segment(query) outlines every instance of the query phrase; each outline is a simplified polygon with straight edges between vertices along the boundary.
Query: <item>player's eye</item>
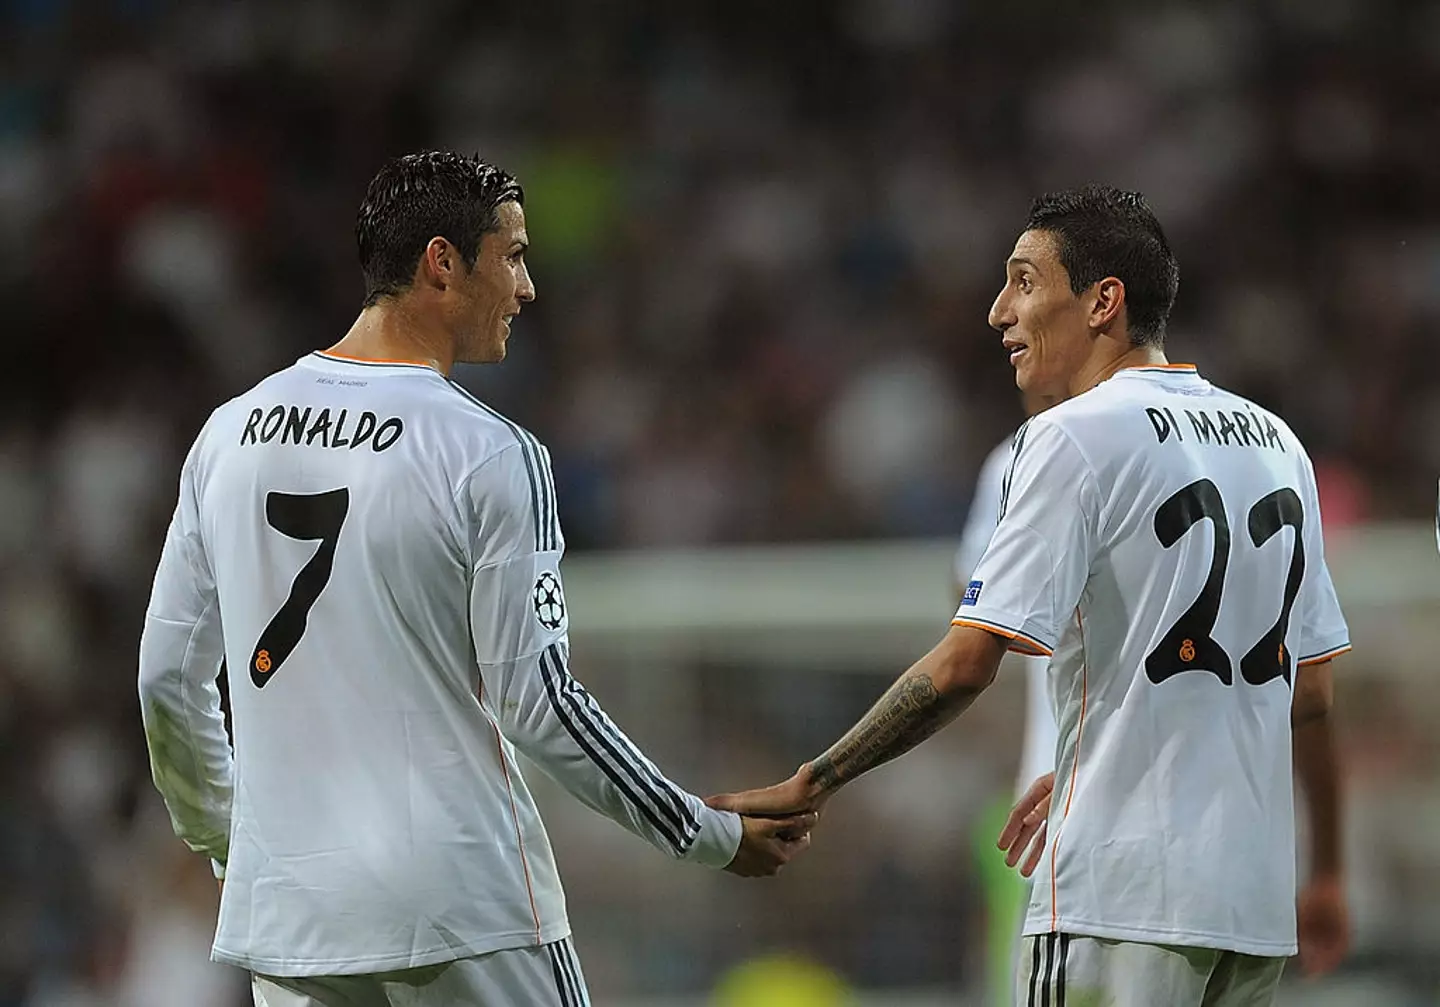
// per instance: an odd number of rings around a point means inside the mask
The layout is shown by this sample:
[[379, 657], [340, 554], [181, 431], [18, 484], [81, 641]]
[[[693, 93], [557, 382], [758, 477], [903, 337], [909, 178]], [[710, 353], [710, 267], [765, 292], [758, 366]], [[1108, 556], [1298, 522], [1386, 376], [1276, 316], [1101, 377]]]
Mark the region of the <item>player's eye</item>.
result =
[[1016, 277], [1015, 283], [1018, 289], [1023, 293], [1030, 293], [1033, 285], [1030, 278], [1026, 274], [1021, 274]]

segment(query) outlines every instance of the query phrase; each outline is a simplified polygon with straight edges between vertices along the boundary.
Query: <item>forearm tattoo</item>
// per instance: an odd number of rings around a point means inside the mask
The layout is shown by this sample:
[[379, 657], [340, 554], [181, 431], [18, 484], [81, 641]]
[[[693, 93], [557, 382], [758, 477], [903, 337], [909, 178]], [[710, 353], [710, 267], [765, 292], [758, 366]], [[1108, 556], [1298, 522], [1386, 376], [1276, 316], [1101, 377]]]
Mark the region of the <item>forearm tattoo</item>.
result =
[[824, 791], [830, 791], [872, 769], [896, 758], [920, 744], [955, 718], [974, 700], [979, 690], [959, 690], [942, 696], [927, 674], [909, 674], [898, 680], [857, 724], [823, 755], [811, 763], [812, 781]]

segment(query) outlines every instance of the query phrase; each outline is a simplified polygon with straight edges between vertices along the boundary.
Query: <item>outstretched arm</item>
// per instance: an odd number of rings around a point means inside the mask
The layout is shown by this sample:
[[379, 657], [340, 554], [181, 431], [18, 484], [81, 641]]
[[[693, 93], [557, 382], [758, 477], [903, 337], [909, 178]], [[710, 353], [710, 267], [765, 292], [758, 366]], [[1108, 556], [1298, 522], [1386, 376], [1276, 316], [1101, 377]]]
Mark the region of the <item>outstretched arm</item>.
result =
[[934, 648], [905, 672], [855, 725], [822, 755], [802, 766], [792, 779], [771, 788], [711, 798], [711, 806], [755, 815], [776, 816], [816, 810], [847, 782], [910, 751], [958, 717], [993, 680], [1008, 641], [994, 634], [971, 626], [955, 625]]
[[1017, 435], [1011, 467], [1002, 492], [1000, 520], [965, 590], [948, 634], [895, 683], [861, 721], [820, 757], [804, 765], [790, 780], [770, 789], [712, 799], [711, 804], [762, 815], [816, 808], [845, 783], [915, 747], [960, 715], [992, 681], [1006, 649], [1049, 657], [1081, 598], [1098, 540], [1100, 497], [1097, 477], [1083, 453], [1061, 427], [1041, 416], [1027, 423]]
[[469, 519], [471, 635], [481, 679], [481, 703], [502, 737], [548, 773], [577, 799], [671, 856], [747, 875], [773, 874], [807, 844], [810, 820], [754, 822], [711, 808], [666, 776], [627, 736], [570, 670], [567, 611], [559, 567], [564, 545], [554, 514], [554, 491], [549, 482], [548, 453], [532, 441], [522, 440], [490, 459], [465, 482], [462, 513]]
[[993, 680], [1006, 645], [1002, 637], [970, 627], [954, 626], [934, 648], [901, 676], [856, 725], [810, 765], [813, 785], [826, 796], [849, 781], [908, 752], [957, 718]]

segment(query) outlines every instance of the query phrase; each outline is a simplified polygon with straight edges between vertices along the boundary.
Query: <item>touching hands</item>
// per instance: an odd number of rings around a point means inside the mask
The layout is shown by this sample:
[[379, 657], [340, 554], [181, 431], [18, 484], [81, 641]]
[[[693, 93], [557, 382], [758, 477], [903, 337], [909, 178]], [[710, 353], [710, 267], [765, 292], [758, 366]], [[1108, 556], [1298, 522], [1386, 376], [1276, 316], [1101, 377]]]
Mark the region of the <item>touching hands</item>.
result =
[[1028, 878], [1033, 874], [1043, 854], [1047, 835], [1047, 824], [1053, 792], [1055, 774], [1051, 772], [1037, 779], [1020, 798], [1010, 813], [998, 841], [998, 848], [1006, 852], [1006, 866], [1015, 867], [1019, 862], [1021, 876]]
[[821, 792], [812, 780], [809, 764], [805, 764], [788, 780], [770, 787], [714, 796], [705, 801], [710, 807], [756, 817], [774, 818], [819, 811], [830, 795]]
[[809, 847], [811, 831], [818, 820], [824, 797], [813, 795], [806, 765], [786, 782], [767, 788], [719, 795], [708, 798], [706, 802], [709, 807], [741, 814], [744, 829], [740, 846], [727, 870], [743, 877], [771, 877]]
[[814, 813], [775, 819], [758, 818], [742, 816], [743, 833], [740, 845], [734, 857], [725, 870], [742, 877], [770, 877], [776, 875], [788, 863], [807, 849], [810, 844], [810, 832], [817, 818]]

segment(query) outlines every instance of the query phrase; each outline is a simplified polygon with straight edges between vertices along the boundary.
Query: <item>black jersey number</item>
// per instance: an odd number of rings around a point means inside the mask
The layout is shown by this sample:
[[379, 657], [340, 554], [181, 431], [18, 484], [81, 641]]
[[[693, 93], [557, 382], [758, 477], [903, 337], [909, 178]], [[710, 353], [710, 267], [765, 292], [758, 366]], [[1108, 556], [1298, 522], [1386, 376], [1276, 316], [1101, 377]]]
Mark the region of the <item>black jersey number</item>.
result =
[[[1214, 545], [1209, 574], [1196, 601], [1186, 610], [1146, 658], [1146, 673], [1155, 685], [1185, 671], [1199, 670], [1213, 673], [1226, 685], [1233, 684], [1233, 664], [1230, 656], [1212, 635], [1219, 612], [1231, 550], [1231, 534], [1221, 493], [1210, 479], [1201, 479], [1185, 487], [1166, 500], [1155, 513], [1154, 530], [1163, 548], [1172, 548], [1193, 526], [1208, 518], [1214, 527]], [[1247, 528], [1252, 544], [1258, 549], [1287, 526], [1294, 528], [1294, 547], [1279, 617], [1274, 626], [1245, 654], [1240, 663], [1242, 677], [1250, 684], [1260, 685], [1279, 677], [1290, 683], [1290, 657], [1284, 646], [1293, 605], [1298, 595], [1305, 568], [1303, 541], [1303, 505], [1293, 489], [1282, 488], [1261, 499], [1248, 510]]]
[[256, 644], [249, 663], [251, 679], [257, 688], [263, 688], [292, 652], [305, 632], [310, 611], [330, 580], [338, 537], [348, 511], [349, 491], [344, 487], [317, 494], [293, 494], [271, 491], [266, 496], [266, 521], [272, 528], [293, 539], [319, 541], [319, 547], [293, 580], [287, 599], [262, 632]]

